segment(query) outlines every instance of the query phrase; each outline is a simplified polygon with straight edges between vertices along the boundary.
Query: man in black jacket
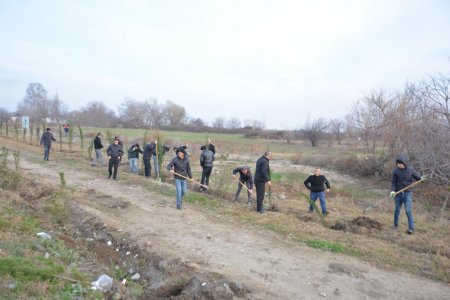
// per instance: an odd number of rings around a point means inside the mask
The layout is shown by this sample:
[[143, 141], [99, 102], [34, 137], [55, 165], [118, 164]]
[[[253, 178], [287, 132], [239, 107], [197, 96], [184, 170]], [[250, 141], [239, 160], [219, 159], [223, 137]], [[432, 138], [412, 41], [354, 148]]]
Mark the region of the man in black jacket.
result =
[[[184, 195], [187, 191], [187, 185], [185, 177], [192, 179], [192, 175], [191, 170], [189, 159], [185, 151], [185, 148], [178, 148], [176, 151], [176, 155], [167, 166], [167, 168], [174, 176], [176, 188], [176, 208], [181, 210], [182, 206], [182, 199]], [[184, 176], [182, 177], [178, 176], [177, 174]]]
[[265, 194], [265, 186], [266, 182], [271, 187], [270, 170], [269, 162], [272, 157], [272, 151], [266, 151], [263, 156], [258, 159], [256, 163], [256, 167], [255, 172], [254, 181], [256, 189], [257, 199], [257, 212], [264, 213], [263, 203]]
[[49, 155], [52, 142], [57, 140], [54, 138], [50, 128], [47, 128], [45, 133], [43, 133], [41, 137], [40, 144], [41, 145], [44, 147], [44, 160], [49, 160]]
[[405, 211], [407, 216], [408, 222], [408, 227], [407, 234], [414, 234], [414, 221], [412, 213], [412, 191], [409, 189], [395, 195], [397, 192], [413, 183], [413, 179], [418, 180], [424, 180], [428, 177], [422, 176], [410, 166], [409, 166], [405, 156], [399, 155], [396, 161], [397, 168], [394, 169], [392, 177], [391, 190], [390, 197], [395, 199], [395, 204], [394, 221], [394, 225], [395, 230], [398, 226], [400, 212], [403, 202], [405, 206]]
[[[310, 197], [311, 201], [315, 202], [319, 197], [322, 213], [325, 217], [329, 214], [326, 207], [325, 190], [325, 185], [327, 188], [327, 192], [331, 191], [330, 190], [330, 185], [328, 181], [325, 176], [321, 175], [321, 170], [318, 166], [315, 169], [314, 175], [311, 175], [304, 181], [304, 185], [310, 190]], [[310, 213], [314, 211], [314, 206], [310, 204], [309, 209]]]
[[248, 200], [248, 205], [251, 206], [251, 192], [253, 188], [253, 181], [251, 171], [249, 167], [247, 166], [243, 166], [236, 168], [232, 171], [232, 175], [236, 177], [236, 173], [239, 173], [239, 178], [236, 178], [242, 183], [238, 183], [238, 188], [236, 193], [234, 202], [238, 202], [239, 200], [239, 196], [242, 188], [242, 184], [245, 184], [248, 190], [247, 192]]
[[144, 175], [146, 178], [150, 178], [151, 176], [151, 168], [150, 159], [154, 150], [155, 144], [156, 143], [152, 142], [146, 145], [143, 152], [144, 171]]
[[104, 164], [102, 152], [103, 145], [102, 144], [100, 136], [101, 134], [99, 131], [96, 136], [93, 142], [94, 147], [95, 151], [95, 155], [96, 155], [91, 164], [92, 166], [96, 166], [97, 162], [99, 162], [102, 167]]
[[[202, 172], [201, 183], [203, 185], [209, 186], [209, 178], [212, 172], [213, 166], [214, 157], [214, 153], [208, 148], [205, 146], [201, 146], [202, 154], [201, 152], [200, 159], [200, 164], [202, 168]], [[207, 188], [202, 187], [201, 185], [200, 190], [203, 191]]]
[[[108, 178], [111, 178], [112, 174], [114, 180], [117, 180], [117, 173], [120, 160], [123, 155], [124, 151], [123, 150], [122, 145], [119, 144], [119, 139], [115, 139], [113, 143], [114, 144], [110, 144], [107, 150], [107, 154], [109, 157], [109, 161], [108, 170], [109, 174]], [[112, 173], [112, 168], [114, 165], [114, 173]]]

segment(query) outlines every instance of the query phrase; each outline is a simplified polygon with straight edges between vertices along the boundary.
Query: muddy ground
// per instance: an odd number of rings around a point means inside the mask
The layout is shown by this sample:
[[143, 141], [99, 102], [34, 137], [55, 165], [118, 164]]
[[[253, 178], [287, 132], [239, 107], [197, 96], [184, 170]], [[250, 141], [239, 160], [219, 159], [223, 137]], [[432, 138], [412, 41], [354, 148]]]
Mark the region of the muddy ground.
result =
[[[43, 163], [40, 149], [27, 152], [22, 150], [21, 167], [37, 181], [56, 188], [60, 185], [59, 171], [64, 170], [68, 188], [79, 193], [70, 204], [71, 209], [70, 226], [59, 232], [69, 244], [74, 242], [74, 247], [83, 247], [93, 256], [88, 258], [98, 263], [103, 260], [123, 267], [131, 274], [139, 273], [141, 277], [138, 282], [142, 284], [147, 294], [143, 298], [172, 298], [190, 299], [197, 298], [220, 299], [396, 299], [450, 299], [450, 289], [448, 285], [417, 277], [401, 272], [392, 272], [376, 268], [353, 257], [314, 249], [282, 237], [271, 231], [231, 221], [224, 217], [185, 203], [183, 210], [176, 210], [174, 197], [164, 196], [140, 185], [141, 176], [134, 181], [122, 180], [121, 173], [118, 182], [105, 178], [105, 170], [100, 167], [90, 167], [88, 161], [85, 168], [71, 167], [62, 155], [53, 154], [50, 162]], [[0, 143], [13, 149], [19, 145], [0, 138]], [[154, 185], [171, 188], [168, 184], [153, 182]], [[353, 225], [361, 227], [356, 220]], [[115, 270], [104, 270], [106, 274]], [[100, 274], [93, 274], [93, 280]]]

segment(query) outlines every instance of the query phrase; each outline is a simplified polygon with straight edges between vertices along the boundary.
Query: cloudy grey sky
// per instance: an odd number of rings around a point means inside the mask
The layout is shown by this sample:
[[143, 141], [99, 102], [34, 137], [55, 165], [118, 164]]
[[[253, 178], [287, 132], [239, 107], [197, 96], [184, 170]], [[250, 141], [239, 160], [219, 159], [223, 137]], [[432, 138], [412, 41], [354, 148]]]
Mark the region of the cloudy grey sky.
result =
[[23, 97], [29, 82], [41, 82], [51, 95], [57, 94], [72, 109], [79, 108], [91, 100], [100, 100], [115, 110], [126, 97], [142, 100], [155, 97], [164, 102], [169, 99], [185, 107], [190, 115], [211, 122], [217, 117], [264, 120], [268, 128], [288, 129], [302, 127], [307, 118], [343, 118], [357, 100], [374, 89], [401, 90], [405, 82], [423, 79], [428, 75], [439, 73], [450, 74], [450, 0], [369, 0], [363, 1], [289, 0], [210, 0], [74, 1], [54, 0], [17, 1], [0, 0], [0, 106], [13, 111]]

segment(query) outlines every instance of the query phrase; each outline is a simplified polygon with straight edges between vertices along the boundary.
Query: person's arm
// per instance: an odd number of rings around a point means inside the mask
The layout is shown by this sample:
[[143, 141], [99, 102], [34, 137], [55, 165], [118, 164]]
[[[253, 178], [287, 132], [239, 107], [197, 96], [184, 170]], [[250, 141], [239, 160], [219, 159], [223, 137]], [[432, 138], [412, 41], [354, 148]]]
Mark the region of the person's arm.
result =
[[167, 168], [167, 170], [171, 171], [173, 169], [174, 163], [174, 159], [172, 159], [169, 163], [166, 168]]
[[324, 175], [324, 183], [329, 191], [331, 187], [330, 186], [329, 182]]
[[264, 163], [262, 166], [261, 171], [262, 177], [264, 182], [266, 182], [270, 181], [269, 171], [269, 167], [268, 163]]
[[311, 176], [309, 176], [304, 182], [305, 187], [309, 190], [311, 190], [311, 186], [310, 179], [311, 181]]
[[187, 167], [187, 173], [189, 178], [191, 179], [193, 178], [190, 165], [190, 161], [188, 161], [187, 164], [186, 169]]
[[107, 151], [107, 155], [110, 156], [111, 156], [111, 146], [108, 146]]
[[201, 167], [204, 167], [204, 153], [202, 152], [200, 156], [200, 163]]
[[415, 169], [411, 168], [412, 173], [412, 177], [417, 180], [420, 180], [422, 176], [421, 177], [420, 173], [418, 173]]
[[394, 191], [395, 193], [396, 185], [397, 177], [395, 171], [395, 169], [392, 175], [391, 187], [391, 191]]
[[248, 182], [251, 190], [252, 188], [253, 190], [253, 183], [254, 185], [253, 180], [253, 178], [251, 173], [249, 169], [247, 174], [248, 176]]
[[238, 168], [235, 168], [232, 172], [233, 176], [234, 175], [242, 169], [240, 167], [236, 167]]
[[56, 140], [53, 135], [52, 133], [51, 138], [54, 142], [55, 140], [56, 142]]

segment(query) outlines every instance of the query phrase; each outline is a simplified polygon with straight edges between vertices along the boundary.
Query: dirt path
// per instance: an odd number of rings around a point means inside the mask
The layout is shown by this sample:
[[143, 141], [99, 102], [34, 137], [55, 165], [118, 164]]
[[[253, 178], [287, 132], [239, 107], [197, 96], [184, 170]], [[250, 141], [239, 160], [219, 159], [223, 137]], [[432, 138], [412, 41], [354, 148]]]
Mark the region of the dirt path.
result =
[[60, 157], [45, 164], [37, 161], [41, 159], [41, 154], [26, 153], [20, 165], [30, 173], [38, 175], [45, 181], [55, 185], [59, 184], [59, 170], [64, 170], [68, 186], [76, 189], [106, 195], [110, 197], [98, 197], [95, 201], [83, 199], [77, 204], [89, 214], [95, 216], [110, 228], [127, 232], [142, 248], [146, 247], [164, 257], [177, 258], [197, 268], [219, 273], [236, 282], [241, 282], [252, 292], [246, 295], [251, 299], [321, 299], [325, 298], [338, 299], [450, 299], [450, 286], [400, 272], [389, 272], [361, 262], [356, 258], [313, 249], [282, 238], [269, 231], [239, 224], [225, 219], [221, 216], [199, 210], [188, 205], [181, 211], [175, 209], [175, 197], [165, 197], [140, 186], [106, 179], [98, 167], [94, 171], [86, 164], [86, 170], [76, 170], [68, 168]]

